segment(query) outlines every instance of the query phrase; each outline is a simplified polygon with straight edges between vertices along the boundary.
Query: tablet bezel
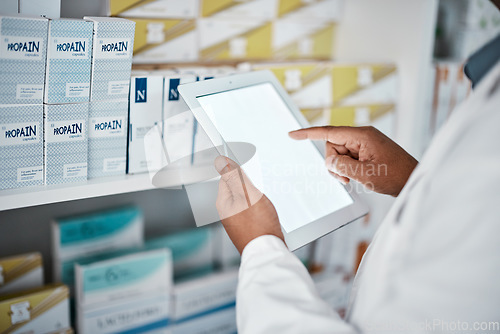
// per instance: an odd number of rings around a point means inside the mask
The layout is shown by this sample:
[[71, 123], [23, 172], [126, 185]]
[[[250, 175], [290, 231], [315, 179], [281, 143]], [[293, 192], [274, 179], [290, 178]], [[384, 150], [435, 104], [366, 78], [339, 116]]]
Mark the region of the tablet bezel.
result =
[[[310, 125], [288, 95], [272, 72], [267, 70], [232, 75], [226, 77], [218, 78], [179, 85], [178, 89], [180, 94], [193, 113], [197, 120], [204, 129], [212, 142], [218, 142], [222, 138], [220, 133], [217, 138], [212, 138], [214, 133], [219, 133], [206, 114], [197, 99], [197, 97], [243, 88], [260, 84], [268, 83], [272, 84], [278, 94], [284, 102], [298, 122], [303, 127], [309, 127]], [[367, 206], [361, 201], [358, 195], [353, 188], [345, 188], [353, 200], [352, 204], [339, 210], [318, 219], [288, 233], [282, 227], [282, 231], [288, 248], [293, 251], [325, 235], [334, 231], [367, 214], [368, 210]], [[319, 142], [312, 142], [323, 157], [324, 151]]]

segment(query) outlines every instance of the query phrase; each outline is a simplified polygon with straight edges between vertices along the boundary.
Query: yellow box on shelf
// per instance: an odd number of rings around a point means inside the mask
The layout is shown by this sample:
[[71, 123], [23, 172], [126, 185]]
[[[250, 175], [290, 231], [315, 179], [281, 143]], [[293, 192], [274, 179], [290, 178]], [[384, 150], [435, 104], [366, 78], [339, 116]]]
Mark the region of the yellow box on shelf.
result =
[[65, 285], [57, 284], [45, 286], [41, 288], [30, 290], [15, 294], [0, 297], [0, 333], [72, 333], [69, 316], [69, 293], [68, 289]]
[[33, 288], [39, 287], [43, 285], [43, 267], [41, 254], [37, 252], [30, 253], [0, 258], [0, 294], [11, 293]]
[[200, 0], [200, 16], [204, 18], [210, 17], [225, 18], [234, 18], [247, 19], [251, 18], [267, 20], [272, 20], [278, 16], [278, 12], [279, 0], [248, 0], [244, 1], [238, 0]]
[[198, 20], [198, 26], [200, 49], [200, 59], [209, 61], [216, 60], [247, 59], [268, 59], [272, 57], [272, 24], [268, 22], [249, 19], [230, 19], [208, 18]]
[[198, 14], [198, 0], [129, 0], [108, 0], [108, 5], [109, 15], [113, 16], [130, 17], [153, 18], [195, 18]]
[[289, 17], [295, 19], [316, 19], [334, 21], [339, 21], [342, 17], [344, 0], [310, 0], [306, 1], [302, 0], [279, 0], [278, 9], [278, 17]]
[[395, 104], [375, 104], [372, 105], [342, 106], [327, 108], [328, 115], [330, 125], [341, 126], [362, 126], [372, 124], [378, 119], [395, 111]]
[[398, 88], [397, 69], [394, 64], [386, 63], [360, 64], [347, 65], [335, 64], [332, 68], [332, 96], [334, 104], [349, 105], [379, 103], [392, 103], [397, 100]]
[[397, 75], [396, 66], [390, 63], [370, 64], [347, 64], [328, 62], [300, 62], [298, 63], [272, 63], [256, 64], [251, 67], [255, 70], [262, 70], [267, 69], [273, 72], [299, 108], [304, 109], [313, 109], [338, 105], [376, 104], [393, 103], [397, 100]]
[[254, 70], [271, 70], [290, 95], [292, 99], [299, 108], [306, 109], [328, 107], [333, 104], [332, 93], [332, 62], [303, 62], [299, 63], [266, 63], [253, 65]]
[[273, 59], [301, 59], [299, 58], [329, 59], [333, 58], [335, 32], [336, 26], [335, 22], [330, 21], [307, 19], [302, 19], [298, 20], [290, 18], [286, 18], [273, 22], [273, 36], [272, 40], [273, 54]]
[[196, 20], [192, 19], [157, 19], [135, 18], [128, 18], [136, 23], [133, 63], [186, 62], [194, 61], [198, 59], [198, 42], [196, 28]]

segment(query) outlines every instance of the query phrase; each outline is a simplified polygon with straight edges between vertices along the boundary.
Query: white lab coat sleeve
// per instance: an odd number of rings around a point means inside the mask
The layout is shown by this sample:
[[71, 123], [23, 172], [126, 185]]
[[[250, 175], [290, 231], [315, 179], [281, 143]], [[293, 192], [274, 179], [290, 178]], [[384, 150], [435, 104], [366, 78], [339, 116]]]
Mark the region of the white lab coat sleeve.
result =
[[239, 275], [239, 283], [237, 293], [237, 314], [238, 332], [242, 334], [249, 333], [255, 334], [262, 333], [352, 333], [356, 331], [346, 323], [321, 299], [311, 278], [305, 267], [295, 255], [289, 251], [281, 239], [270, 235], [265, 235], [252, 240], [243, 251]]

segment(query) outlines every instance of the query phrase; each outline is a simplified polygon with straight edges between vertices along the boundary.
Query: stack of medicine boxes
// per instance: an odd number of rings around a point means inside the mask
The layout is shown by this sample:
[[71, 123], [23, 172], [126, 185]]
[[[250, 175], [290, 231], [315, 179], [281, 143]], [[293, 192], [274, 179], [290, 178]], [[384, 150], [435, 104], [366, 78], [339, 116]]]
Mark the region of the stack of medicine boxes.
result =
[[0, 74], [2, 79], [0, 85], [0, 189], [23, 187], [43, 184], [43, 95], [47, 46], [47, 38], [48, 20], [44, 18], [25, 18], [0, 16]]
[[86, 20], [93, 22], [93, 45], [92, 68], [88, 130], [89, 143], [88, 150], [88, 179], [106, 176], [125, 174], [126, 160], [129, 85], [130, 81], [132, 53], [133, 48], [135, 23], [124, 19], [116, 18], [85, 17]]
[[88, 122], [92, 51], [93, 35], [93, 23], [85, 20], [56, 19], [49, 21], [47, 61], [44, 100], [45, 142], [44, 150], [45, 174], [45, 182], [48, 185], [82, 181], [87, 181]]

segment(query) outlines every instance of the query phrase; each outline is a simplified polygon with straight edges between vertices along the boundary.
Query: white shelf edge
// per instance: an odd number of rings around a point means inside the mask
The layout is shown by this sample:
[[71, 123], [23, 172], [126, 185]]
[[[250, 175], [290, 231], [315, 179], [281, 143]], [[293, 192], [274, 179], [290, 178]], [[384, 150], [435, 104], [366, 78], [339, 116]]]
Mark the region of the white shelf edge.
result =
[[0, 211], [23, 208], [47, 204], [65, 202], [75, 200], [91, 198], [146, 190], [155, 189], [151, 182], [148, 174], [127, 175], [90, 180], [84, 183], [69, 184], [50, 186], [40, 186], [0, 190]]

